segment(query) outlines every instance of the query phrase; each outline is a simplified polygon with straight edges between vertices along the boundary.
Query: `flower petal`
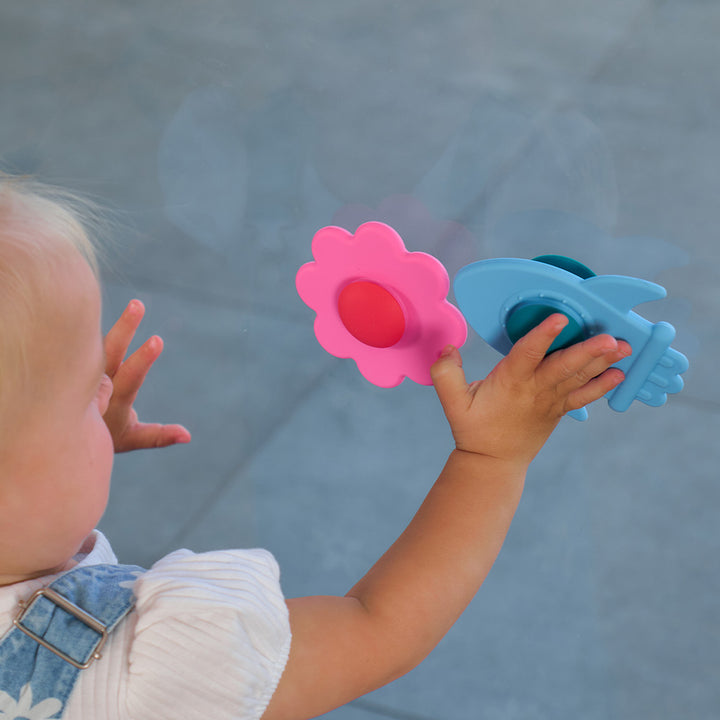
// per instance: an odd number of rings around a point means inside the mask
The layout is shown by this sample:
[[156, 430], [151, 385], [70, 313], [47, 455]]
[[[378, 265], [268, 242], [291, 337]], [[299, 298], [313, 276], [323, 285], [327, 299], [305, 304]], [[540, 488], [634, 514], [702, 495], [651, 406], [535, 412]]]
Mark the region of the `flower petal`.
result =
[[32, 705], [33, 697], [31, 684], [29, 683], [22, 687], [17, 704], [17, 711], [19, 715], [27, 715]]
[[62, 708], [62, 704], [57, 698], [49, 698], [42, 701], [25, 713], [30, 720], [51, 720], [52, 716], [56, 715]]
[[9, 715], [11, 714], [16, 715], [17, 704], [16, 700], [4, 691], [0, 691], [0, 713]]

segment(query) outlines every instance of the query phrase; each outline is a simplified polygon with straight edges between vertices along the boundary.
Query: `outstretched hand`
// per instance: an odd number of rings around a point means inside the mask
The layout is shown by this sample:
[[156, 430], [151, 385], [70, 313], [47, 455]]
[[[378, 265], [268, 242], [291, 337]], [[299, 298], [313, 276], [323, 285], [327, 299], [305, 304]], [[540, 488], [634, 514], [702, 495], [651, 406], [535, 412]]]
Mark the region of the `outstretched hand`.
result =
[[545, 357], [548, 349], [567, 323], [567, 318], [559, 313], [548, 318], [516, 343], [506, 357], [501, 360], [485, 380], [467, 384], [463, 370], [460, 352], [449, 346], [431, 370], [435, 388], [452, 430], [457, 449], [480, 454], [520, 464], [529, 464], [541, 448], [560, 420], [567, 412], [578, 409], [600, 398], [622, 382], [624, 378], [622, 371], [610, 366], [632, 353], [629, 344], [606, 335], [599, 335]]
[[163, 340], [157, 336], [151, 337], [126, 360], [125, 356], [144, 315], [144, 305], [138, 300], [132, 300], [118, 320], [105, 337], [106, 372], [113, 384], [113, 392], [104, 419], [113, 439], [115, 451], [120, 452], [142, 449], [164, 447], [180, 443], [188, 443], [192, 437], [184, 426], [140, 422], [133, 405], [148, 372], [163, 350]]

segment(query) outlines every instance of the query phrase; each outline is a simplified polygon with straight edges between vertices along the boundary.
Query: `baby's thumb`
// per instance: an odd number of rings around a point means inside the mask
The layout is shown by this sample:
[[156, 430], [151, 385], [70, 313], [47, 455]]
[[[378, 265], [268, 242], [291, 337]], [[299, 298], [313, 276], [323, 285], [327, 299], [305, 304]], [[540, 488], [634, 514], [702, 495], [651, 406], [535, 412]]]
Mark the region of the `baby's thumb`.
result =
[[466, 395], [468, 387], [462, 365], [462, 360], [459, 350], [450, 344], [442, 352], [440, 357], [431, 368], [431, 375], [437, 395], [446, 413], [454, 404], [456, 400]]

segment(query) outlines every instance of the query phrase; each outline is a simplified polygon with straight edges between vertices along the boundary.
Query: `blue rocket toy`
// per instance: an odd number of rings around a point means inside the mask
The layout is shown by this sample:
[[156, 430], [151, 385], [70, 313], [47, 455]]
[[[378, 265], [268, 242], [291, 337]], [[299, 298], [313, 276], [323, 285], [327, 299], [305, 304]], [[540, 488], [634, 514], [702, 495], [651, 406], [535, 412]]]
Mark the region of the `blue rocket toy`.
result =
[[[455, 298], [466, 320], [483, 339], [502, 354], [507, 354], [517, 340], [551, 314], [560, 312], [570, 321], [549, 351], [554, 351], [601, 333], [607, 333], [630, 344], [634, 353], [616, 364], [625, 374], [625, 380], [607, 396], [609, 406], [618, 413], [627, 410], [635, 399], [655, 408], [666, 403], [668, 393], [678, 393], [683, 387], [682, 375], [690, 364], [685, 356], [669, 346], [675, 337], [675, 329], [666, 322], [651, 323], [631, 310], [638, 304], [664, 298], [667, 293], [662, 286], [638, 278], [610, 275], [598, 276], [579, 262], [562, 256], [548, 255], [533, 259], [494, 259], [475, 262], [457, 272], [454, 283]], [[578, 420], [587, 420], [587, 410], [581, 409], [570, 414]]]

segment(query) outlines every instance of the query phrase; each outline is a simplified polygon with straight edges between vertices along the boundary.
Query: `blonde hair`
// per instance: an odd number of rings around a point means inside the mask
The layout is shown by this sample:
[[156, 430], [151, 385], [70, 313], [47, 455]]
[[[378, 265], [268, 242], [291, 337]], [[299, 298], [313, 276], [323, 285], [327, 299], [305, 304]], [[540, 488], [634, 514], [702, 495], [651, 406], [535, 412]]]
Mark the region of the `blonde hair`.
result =
[[23, 386], [27, 379], [28, 364], [27, 343], [29, 329], [45, 303], [49, 301], [44, 288], [58, 261], [73, 253], [79, 253], [98, 277], [98, 261], [97, 234], [90, 231], [97, 226], [100, 215], [92, 203], [70, 192], [27, 178], [21, 178], [0, 174], [0, 410], [4, 407], [9, 390]]

